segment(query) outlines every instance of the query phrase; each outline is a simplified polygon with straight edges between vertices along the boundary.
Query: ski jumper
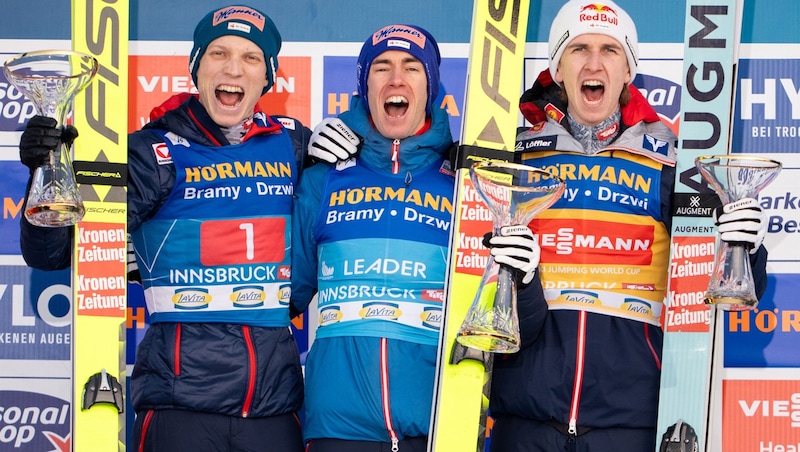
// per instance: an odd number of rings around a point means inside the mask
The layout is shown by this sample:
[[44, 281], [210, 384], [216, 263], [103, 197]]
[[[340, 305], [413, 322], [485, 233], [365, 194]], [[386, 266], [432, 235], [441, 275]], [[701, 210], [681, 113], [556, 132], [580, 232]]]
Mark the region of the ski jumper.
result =
[[[289, 288], [292, 197], [302, 167], [310, 131], [294, 119], [266, 116], [257, 105], [252, 122], [246, 124], [241, 144], [231, 145], [195, 96], [178, 95], [155, 110], [157, 118], [129, 136], [128, 225], [134, 244], [151, 322], [137, 350], [129, 395], [137, 415], [133, 443], [149, 444], [151, 439], [168, 449], [170, 437], [194, 440], [205, 450], [225, 450], [197, 435], [181, 436], [173, 418], [160, 423], [164, 412], [218, 414], [221, 426], [246, 420], [292, 418], [294, 432], [281, 421], [275, 424], [276, 444], [282, 444], [282, 436], [300, 435], [296, 414], [303, 405], [303, 382], [297, 346], [289, 328], [288, 299]], [[30, 263], [37, 268], [54, 269], [69, 262], [72, 228], [37, 228], [22, 223], [22, 234]], [[242, 441], [264, 429], [266, 424], [242, 422]]]
[[[560, 200], [530, 223], [542, 249], [539, 270], [549, 311], [542, 324], [521, 324], [523, 347], [519, 353], [500, 357], [495, 362], [490, 410], [499, 424], [519, 424], [520, 419], [548, 425], [571, 439], [596, 429], [641, 429], [642, 435], [633, 431], [629, 450], [654, 450], [658, 391], [663, 333], [659, 321], [666, 290], [669, 258], [670, 198], [674, 184], [676, 138], [635, 87], [631, 86], [631, 101], [620, 109], [620, 119], [605, 132], [614, 137], [608, 145], [589, 152], [570, 134], [566, 103], [559, 96], [547, 69], [522, 97], [521, 110], [533, 126], [518, 135], [517, 148], [523, 163], [547, 169], [565, 179], [568, 188]], [[512, 445], [516, 429], [501, 427], [496, 450], [547, 450]], [[762, 248], [752, 259], [761, 264], [755, 274], [761, 295], [766, 286], [766, 251]], [[580, 440], [591, 448], [591, 434]], [[595, 434], [601, 451], [604, 436]]]

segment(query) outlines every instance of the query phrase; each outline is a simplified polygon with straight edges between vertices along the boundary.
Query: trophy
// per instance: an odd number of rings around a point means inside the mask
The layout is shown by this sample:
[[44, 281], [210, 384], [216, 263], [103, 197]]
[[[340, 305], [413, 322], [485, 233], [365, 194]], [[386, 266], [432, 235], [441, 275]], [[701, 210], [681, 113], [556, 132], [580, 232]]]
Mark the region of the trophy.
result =
[[[64, 128], [66, 118], [74, 97], [87, 86], [98, 70], [98, 63], [95, 58], [78, 52], [63, 50], [52, 50], [23, 53], [7, 61], [4, 66], [4, 72], [7, 80], [32, 102], [38, 114], [55, 119], [60, 127]], [[50, 152], [49, 160], [35, 169], [24, 212], [27, 219], [31, 224], [47, 227], [59, 227], [77, 224], [84, 215], [84, 206], [75, 179], [70, 156], [70, 146], [60, 142], [56, 149]]]
[[[493, 161], [475, 163], [470, 169], [470, 176], [473, 185], [492, 213], [493, 233], [499, 235], [502, 227], [514, 225], [528, 225], [535, 215], [551, 206], [561, 195], [566, 187], [564, 181], [546, 171], [521, 164]], [[517, 312], [517, 301], [516, 282], [512, 270], [495, 262], [494, 258], [490, 255], [477, 293], [457, 336], [457, 341], [462, 345], [483, 351], [499, 353], [513, 353], [519, 350], [520, 340]]]
[[[712, 186], [724, 205], [746, 198], [756, 198], [759, 192], [776, 178], [781, 168], [781, 162], [752, 156], [738, 155], [714, 155], [697, 157], [695, 164], [703, 178]], [[748, 247], [742, 244], [729, 243], [718, 240], [714, 266], [705, 299], [706, 304], [717, 304], [724, 310], [742, 310], [753, 309], [757, 304]]]

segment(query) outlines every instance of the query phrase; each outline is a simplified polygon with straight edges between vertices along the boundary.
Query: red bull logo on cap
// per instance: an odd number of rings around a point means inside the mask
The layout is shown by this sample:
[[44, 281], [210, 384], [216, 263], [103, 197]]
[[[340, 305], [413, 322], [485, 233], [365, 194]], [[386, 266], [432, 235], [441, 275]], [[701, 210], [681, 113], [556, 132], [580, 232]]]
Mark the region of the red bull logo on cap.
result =
[[212, 26], [216, 26], [221, 23], [232, 20], [237, 20], [252, 24], [254, 26], [260, 31], [264, 31], [265, 21], [265, 17], [260, 13], [252, 8], [241, 6], [233, 6], [220, 9], [214, 13], [213, 18]]
[[426, 36], [418, 30], [412, 27], [397, 25], [389, 25], [375, 32], [372, 37], [372, 45], [374, 46], [383, 41], [391, 38], [404, 40], [416, 44], [419, 48], [424, 49], [426, 42]]
[[582, 7], [579, 12], [579, 19], [581, 22], [588, 21], [599, 22], [604, 24], [617, 25], [619, 21], [617, 12], [612, 8], [601, 3], [591, 3]]

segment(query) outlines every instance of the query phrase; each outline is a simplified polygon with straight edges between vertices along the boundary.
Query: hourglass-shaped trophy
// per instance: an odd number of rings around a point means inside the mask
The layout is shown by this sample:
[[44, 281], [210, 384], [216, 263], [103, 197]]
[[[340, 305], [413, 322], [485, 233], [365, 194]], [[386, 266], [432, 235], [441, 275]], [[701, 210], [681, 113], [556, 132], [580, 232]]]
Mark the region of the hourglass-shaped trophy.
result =
[[[7, 61], [4, 66], [4, 72], [7, 80], [32, 102], [39, 115], [55, 119], [60, 127], [64, 128], [66, 118], [74, 97], [88, 85], [98, 71], [98, 61], [89, 55], [67, 50], [49, 50], [24, 53]], [[85, 211], [75, 178], [70, 157], [70, 147], [64, 143], [59, 143], [58, 147], [50, 153], [49, 160], [37, 168], [33, 174], [31, 187], [28, 193], [24, 214], [30, 223], [38, 226], [55, 227], [74, 225], [82, 219]]]
[[[695, 161], [696, 166], [704, 179], [712, 186], [724, 205], [746, 198], [756, 198], [759, 192], [776, 178], [781, 168], [781, 162], [752, 156], [738, 155], [699, 156]], [[755, 286], [749, 256], [749, 249], [744, 245], [718, 241], [714, 269], [712, 273], [705, 299], [706, 303], [719, 305], [723, 310], [743, 310], [755, 308], [758, 302], [755, 293]]]
[[[492, 213], [493, 232], [496, 236], [504, 226], [528, 225], [535, 215], [549, 207], [558, 200], [565, 188], [564, 181], [546, 171], [525, 165], [506, 162], [487, 161], [474, 164], [470, 169], [470, 176], [473, 185]], [[457, 341], [463, 345], [483, 351], [499, 353], [513, 353], [519, 350], [520, 340], [517, 312], [517, 302], [516, 282], [512, 270], [495, 262], [494, 258], [490, 255], [477, 293], [457, 336]]]

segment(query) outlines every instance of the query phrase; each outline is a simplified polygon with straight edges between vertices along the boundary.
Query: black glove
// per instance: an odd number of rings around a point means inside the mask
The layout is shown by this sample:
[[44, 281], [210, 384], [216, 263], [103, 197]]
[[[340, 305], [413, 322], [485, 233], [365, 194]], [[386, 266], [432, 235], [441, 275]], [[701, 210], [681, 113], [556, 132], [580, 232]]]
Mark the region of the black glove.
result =
[[77, 129], [71, 125], [63, 128], [58, 128], [56, 119], [37, 115], [30, 119], [22, 135], [19, 146], [20, 152], [20, 160], [25, 165], [33, 172], [36, 168], [47, 162], [51, 151], [55, 150], [60, 141], [70, 146], [78, 135]]

